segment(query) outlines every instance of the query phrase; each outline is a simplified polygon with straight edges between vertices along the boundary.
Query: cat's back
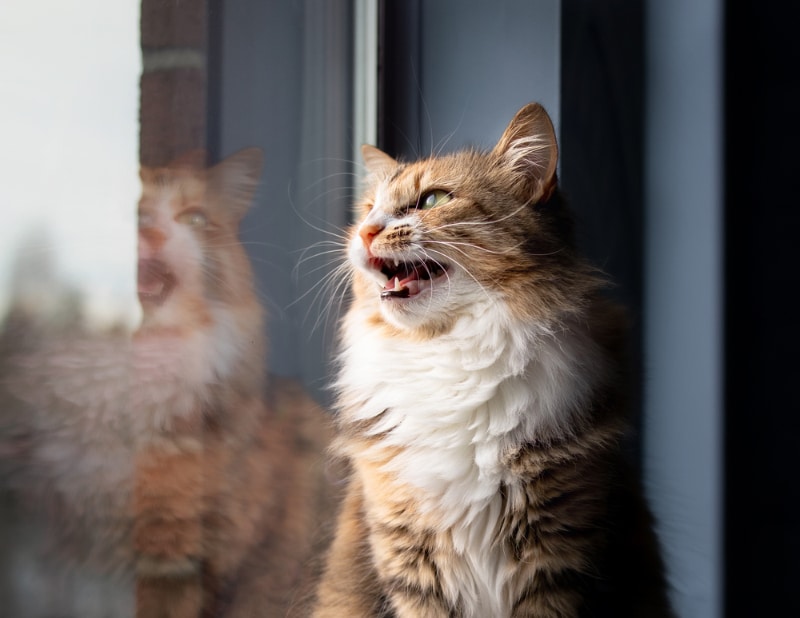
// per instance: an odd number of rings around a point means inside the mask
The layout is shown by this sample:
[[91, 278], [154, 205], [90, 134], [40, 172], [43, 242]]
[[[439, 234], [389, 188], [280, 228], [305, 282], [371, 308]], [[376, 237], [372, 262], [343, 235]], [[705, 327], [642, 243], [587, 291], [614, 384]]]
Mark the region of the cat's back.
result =
[[[218, 403], [216, 422], [201, 423], [190, 414], [166, 433], [161, 423], [178, 404], [189, 410], [203, 398], [202, 380], [183, 363], [199, 347], [162, 339], [60, 337], [17, 348], [3, 358], [0, 395], [0, 471], [3, 529], [9, 533], [0, 560], [10, 566], [0, 584], [5, 599], [20, 611], [19, 616], [43, 616], [56, 607], [74, 616], [132, 615], [135, 599], [134, 556], [153, 551], [158, 557], [152, 566], [185, 564], [185, 555], [200, 553], [222, 577], [210, 586], [225, 588], [225, 616], [284, 615], [288, 607], [301, 601], [316, 566], [315, 557], [325, 540], [325, 521], [335, 502], [326, 475], [326, 448], [331, 438], [329, 417], [297, 381], [272, 376], [257, 397], [245, 389], [231, 388]], [[170, 518], [180, 531], [197, 530], [198, 548], [160, 543]], [[32, 586], [52, 590], [40, 603], [30, 603], [19, 596]], [[95, 599], [96, 611], [83, 604], [75, 591], [83, 591]], [[141, 546], [141, 538], [156, 539]]]
[[[249, 527], [236, 519], [247, 513], [248, 505], [260, 514], [257, 525], [248, 528], [253, 532], [241, 538], [242, 546], [247, 548], [237, 575], [236, 591], [225, 616], [241, 617], [282, 615], [305, 616], [315, 580], [321, 567], [321, 555], [330, 537], [330, 514], [336, 510], [337, 490], [332, 481], [326, 448], [332, 439], [332, 426], [330, 417], [296, 380], [270, 375], [265, 400], [265, 415], [248, 448], [243, 448], [229, 460], [228, 479], [221, 479], [224, 487], [239, 485], [229, 497], [218, 496], [216, 504], [221, 511], [228, 510], [233, 530], [222, 539], [221, 553], [229, 557], [233, 538]], [[219, 475], [221, 468], [213, 465], [210, 474]]]

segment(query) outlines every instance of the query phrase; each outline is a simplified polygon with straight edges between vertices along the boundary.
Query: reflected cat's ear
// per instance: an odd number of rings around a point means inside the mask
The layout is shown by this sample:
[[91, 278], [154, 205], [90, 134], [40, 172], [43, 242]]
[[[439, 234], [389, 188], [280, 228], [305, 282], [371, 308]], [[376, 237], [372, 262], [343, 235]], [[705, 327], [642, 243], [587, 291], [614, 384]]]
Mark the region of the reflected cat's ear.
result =
[[398, 164], [396, 160], [378, 148], [364, 143], [361, 148], [362, 156], [367, 170], [372, 174], [378, 176], [385, 175], [396, 168]]
[[558, 151], [554, 128], [551, 119], [543, 107], [537, 103], [531, 103], [519, 110], [506, 129], [492, 152], [499, 164], [514, 177], [514, 191], [524, 201], [532, 203], [549, 198], [556, 186], [556, 171]]
[[263, 164], [263, 153], [261, 149], [254, 147], [250, 147], [239, 151], [228, 157], [209, 170], [209, 188], [220, 197], [228, 212], [233, 214], [240, 219], [249, 209], [260, 180]]

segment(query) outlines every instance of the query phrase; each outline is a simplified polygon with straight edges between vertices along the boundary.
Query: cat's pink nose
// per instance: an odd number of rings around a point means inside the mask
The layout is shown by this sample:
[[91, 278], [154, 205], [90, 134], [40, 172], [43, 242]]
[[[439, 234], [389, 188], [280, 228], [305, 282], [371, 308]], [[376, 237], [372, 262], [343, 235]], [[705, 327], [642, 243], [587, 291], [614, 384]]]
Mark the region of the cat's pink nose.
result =
[[363, 224], [359, 230], [359, 234], [366, 249], [369, 251], [372, 242], [374, 238], [383, 228], [380, 226], [373, 224]]
[[166, 236], [163, 231], [153, 227], [139, 228], [138, 254], [140, 259], [146, 259], [157, 255], [164, 245], [166, 240]]

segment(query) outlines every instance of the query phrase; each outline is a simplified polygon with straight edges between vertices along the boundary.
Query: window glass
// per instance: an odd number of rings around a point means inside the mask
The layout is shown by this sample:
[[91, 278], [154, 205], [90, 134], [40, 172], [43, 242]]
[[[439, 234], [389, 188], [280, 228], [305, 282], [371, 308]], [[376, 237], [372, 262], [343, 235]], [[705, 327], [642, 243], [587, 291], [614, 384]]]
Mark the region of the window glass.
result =
[[[329, 413], [331, 344], [346, 290], [334, 276], [353, 195], [355, 11], [351, 0], [139, 0], [64, 2], [11, 0], [0, 5], [0, 126], [3, 178], [0, 189], [0, 613], [18, 618], [177, 615], [286, 615], [289, 607], [304, 616], [311, 564], [333, 512], [335, 487], [324, 457], [331, 440]], [[361, 23], [363, 37], [376, 35]]]
[[0, 229], [0, 309], [4, 314], [12, 305], [52, 321], [63, 312], [76, 311], [88, 328], [105, 328], [117, 322], [129, 326], [136, 320], [134, 276], [135, 268], [135, 206], [139, 190], [137, 172], [138, 112], [138, 84], [141, 65], [138, 32], [139, 5], [134, 1], [111, 3], [95, 0], [72, 5], [50, 0], [35, 3], [9, 2], [0, 7], [0, 70], [3, 76], [0, 134], [4, 135], [0, 165], [4, 171], [0, 194], [4, 222]]

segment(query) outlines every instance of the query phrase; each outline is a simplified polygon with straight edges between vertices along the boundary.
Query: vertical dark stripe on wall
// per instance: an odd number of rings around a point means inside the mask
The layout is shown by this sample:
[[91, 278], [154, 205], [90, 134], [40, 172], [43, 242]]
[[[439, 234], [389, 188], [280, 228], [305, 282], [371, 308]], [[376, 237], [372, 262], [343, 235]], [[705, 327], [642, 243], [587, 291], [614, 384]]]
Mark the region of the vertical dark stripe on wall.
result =
[[800, 64], [800, 49], [789, 3], [743, 1], [725, 4], [725, 245], [726, 326], [725, 543], [725, 616], [800, 616], [800, 596], [796, 590], [800, 572], [800, 482], [797, 477], [800, 436], [800, 406], [798, 402], [798, 352], [800, 344], [796, 298], [800, 283], [797, 235], [800, 228], [800, 208], [797, 195], [798, 90], [797, 69]]
[[421, 19], [420, 0], [381, 0], [379, 7], [379, 39], [378, 146], [393, 156], [416, 157], [421, 151], [420, 135], [421, 77]]
[[[561, 74], [560, 179], [567, 198], [576, 215], [577, 237], [582, 251], [614, 280], [616, 287], [612, 292], [630, 311], [634, 329], [632, 353], [635, 364], [641, 359], [643, 233], [644, 69], [644, 9], [642, 0], [572, 0], [561, 3]], [[637, 386], [636, 401], [642, 398]]]

